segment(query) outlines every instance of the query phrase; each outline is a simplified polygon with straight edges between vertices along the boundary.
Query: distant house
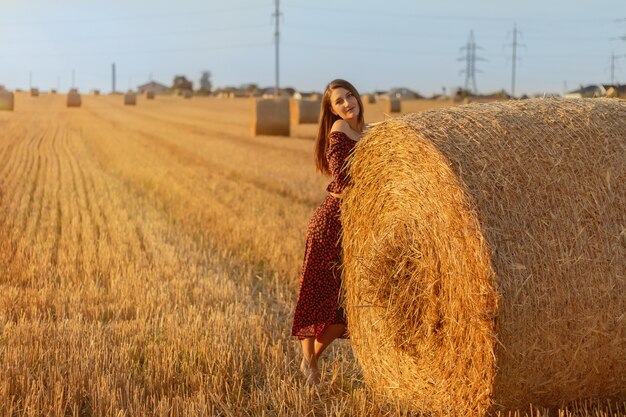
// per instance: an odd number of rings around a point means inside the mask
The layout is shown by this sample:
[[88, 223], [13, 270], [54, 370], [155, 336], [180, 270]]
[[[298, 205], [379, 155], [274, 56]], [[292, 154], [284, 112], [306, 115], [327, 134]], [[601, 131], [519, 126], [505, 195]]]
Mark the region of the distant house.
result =
[[320, 93], [314, 91], [310, 92], [302, 92], [296, 91], [293, 96], [294, 99], [316, 99], [322, 96]]
[[374, 96], [377, 100], [382, 100], [380, 99], [386, 100], [390, 97], [388, 91], [382, 90], [378, 90], [373, 92]]
[[[280, 88], [280, 96], [285, 97], [292, 97], [295, 93], [296, 92], [294, 88], [288, 87], [286, 88]], [[262, 96], [265, 97], [271, 97], [275, 96], [275, 91], [277, 90], [273, 87], [269, 87], [271, 88], [266, 88], [262, 90]]]
[[423, 98], [419, 94], [414, 91], [407, 88], [401, 87], [399, 88], [394, 88], [390, 89], [388, 93], [389, 97], [400, 99], [410, 99]]
[[581, 86], [582, 88], [568, 92], [563, 96], [566, 98], [586, 98], [601, 97], [606, 95], [606, 89], [601, 85], [590, 85], [585, 87]]
[[139, 94], [144, 94], [148, 92], [151, 92], [155, 94], [166, 94], [171, 92], [170, 88], [160, 83], [153, 81], [147, 83], [139, 86], [138, 85], [137, 90]]

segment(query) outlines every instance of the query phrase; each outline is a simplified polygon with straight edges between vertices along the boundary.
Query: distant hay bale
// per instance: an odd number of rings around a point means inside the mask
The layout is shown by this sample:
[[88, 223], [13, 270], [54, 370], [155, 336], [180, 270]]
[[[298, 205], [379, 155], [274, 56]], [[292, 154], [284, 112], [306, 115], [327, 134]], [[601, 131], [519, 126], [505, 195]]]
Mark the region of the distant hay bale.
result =
[[288, 98], [259, 98], [257, 99], [252, 99], [252, 136], [263, 135], [290, 136], [290, 107]]
[[95, 96], [99, 96], [100, 94], [100, 90], [96, 89], [93, 91], [93, 95]]
[[155, 95], [154, 91], [147, 91], [146, 94], [146, 99], [152, 100], [155, 99]]
[[53, 95], [57, 93], [56, 89], [51, 89], [50, 92], [50, 94], [54, 94]]
[[136, 93], [132, 92], [127, 92], [124, 97], [124, 104], [127, 105], [136, 105], [137, 100], [136, 95]]
[[37, 88], [31, 88], [30, 93], [31, 97], [38, 97], [39, 95], [39, 89]]
[[80, 107], [82, 103], [81, 97], [77, 90], [73, 89], [68, 92], [67, 99], [67, 107]]
[[401, 103], [399, 99], [395, 98], [389, 98], [389, 99], [385, 101], [385, 111], [388, 113], [397, 113], [401, 112]]
[[366, 94], [362, 96], [362, 102], [366, 104], [372, 104], [376, 103], [376, 99], [374, 95], [370, 94]]
[[342, 204], [345, 302], [352, 344], [366, 380], [375, 392], [407, 404], [423, 415], [480, 416], [499, 410], [527, 409], [529, 404], [545, 407], [559, 407], [578, 399], [601, 399], [626, 400], [626, 102], [608, 99], [559, 99], [553, 98], [468, 105], [439, 109], [385, 121], [368, 132], [355, 151], [349, 167], [353, 185], [345, 190]]
[[6, 90], [0, 89], [0, 110], [9, 111], [13, 111], [14, 109], [14, 93]]
[[290, 102], [290, 111], [292, 123], [297, 124], [318, 123], [320, 114], [321, 104], [320, 100], [300, 100], [292, 99]]
[[185, 99], [189, 99], [192, 98], [193, 94], [194, 93], [190, 90], [186, 90], [183, 92], [183, 96]]

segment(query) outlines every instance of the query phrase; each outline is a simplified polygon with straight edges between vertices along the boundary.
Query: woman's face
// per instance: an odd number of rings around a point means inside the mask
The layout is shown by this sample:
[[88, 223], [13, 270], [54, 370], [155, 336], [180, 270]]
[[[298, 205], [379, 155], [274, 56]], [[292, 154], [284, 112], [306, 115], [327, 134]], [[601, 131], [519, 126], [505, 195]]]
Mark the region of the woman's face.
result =
[[331, 109], [332, 113], [344, 120], [357, 120], [360, 113], [360, 108], [356, 97], [348, 90], [342, 87], [338, 87], [331, 91], [330, 98]]

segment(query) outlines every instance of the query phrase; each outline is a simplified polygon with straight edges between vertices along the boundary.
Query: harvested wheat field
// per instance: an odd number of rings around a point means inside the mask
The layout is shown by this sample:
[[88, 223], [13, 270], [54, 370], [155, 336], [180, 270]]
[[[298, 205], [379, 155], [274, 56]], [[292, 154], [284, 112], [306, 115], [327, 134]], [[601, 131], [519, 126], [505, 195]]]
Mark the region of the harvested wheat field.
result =
[[[42, 95], [35, 101], [26, 93], [17, 93], [14, 112], [0, 112], [0, 361], [0, 415], [15, 416], [314, 416], [413, 415], [404, 405], [378, 401], [364, 382], [347, 342], [336, 343], [325, 362], [324, 379], [329, 383], [316, 391], [305, 387], [297, 371], [298, 350], [289, 333], [308, 216], [323, 198], [327, 179], [315, 175], [312, 154], [315, 125], [291, 126], [291, 137], [250, 136], [250, 100], [244, 99], [224, 100], [196, 97], [192, 100], [163, 96], [154, 101], [138, 95], [137, 106], [124, 106], [120, 96], [82, 96], [81, 108], [66, 108], [65, 95]], [[580, 404], [562, 415], [626, 415], [626, 406]], [[366, 105], [367, 121], [383, 120], [382, 106]], [[428, 103], [402, 103], [402, 111], [425, 110]], [[545, 410], [534, 410], [534, 415], [547, 415]], [[519, 415], [533, 411], [527, 406]]]

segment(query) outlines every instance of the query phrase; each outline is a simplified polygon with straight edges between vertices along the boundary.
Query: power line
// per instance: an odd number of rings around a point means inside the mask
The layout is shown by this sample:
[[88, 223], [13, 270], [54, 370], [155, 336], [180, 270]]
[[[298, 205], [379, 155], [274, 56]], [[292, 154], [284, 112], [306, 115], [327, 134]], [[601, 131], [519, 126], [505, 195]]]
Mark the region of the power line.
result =
[[236, 26], [224, 28], [216, 28], [197, 30], [150, 33], [136, 34], [114, 35], [90, 36], [84, 36], [62, 39], [35, 39], [25, 40], [21, 39], [17, 41], [13, 39], [0, 39], [0, 41], [11, 42], [11, 46], [18, 44], [38, 43], [61, 42], [82, 42], [86, 40], [111, 39], [126, 39], [131, 38], [154, 37], [191, 34], [210, 33], [228, 31], [238, 31], [246, 29], [259, 28], [268, 28], [267, 23], [262, 25], [258, 25]]
[[[268, 46], [272, 43], [265, 42], [263, 43], [256, 43], [232, 45], [209, 46], [188, 48], [175, 48], [161, 49], [143, 50], [121, 51], [116, 51], [112, 53], [107, 52], [108, 55], [119, 55], [161, 53], [184, 52], [191, 52], [209, 50], [223, 50], [245, 48], [251, 48]], [[31, 57], [35, 56], [40, 57], [61, 57], [74, 56], [78, 57], [95, 56], [103, 56], [105, 53], [101, 51], [92, 51], [84, 53], [45, 53], [41, 54], [37, 53], [33, 54], [26, 54], [22, 51], [15, 54], [5, 54], [5, 56], [13, 56], [18, 55], [22, 57], [26, 56]]]
[[149, 14], [103, 18], [86, 19], [84, 18], [71, 19], [49, 20], [27, 21], [17, 22], [14, 20], [10, 20], [0, 21], [0, 24], [7, 26], [36, 25], [51, 24], [86, 23], [116, 21], [125, 20], [140, 20], [158, 18], [170, 18], [178, 16], [193, 16], [209, 14], [247, 11], [257, 9], [265, 8], [265, 6], [244, 6], [242, 7], [223, 9], [194, 11], [175, 13]]
[[346, 9], [328, 8], [316, 6], [289, 5], [290, 8], [299, 9], [318, 10], [326, 12], [330, 11], [341, 14], [343, 13], [352, 14], [395, 17], [412, 18], [420, 19], [441, 20], [479, 21], [509, 21], [512, 19], [506, 18], [493, 18], [466, 16], [438, 15], [424, 15], [408, 13], [391, 13], [387, 11], [379, 11], [355, 9]]
[[449, 53], [438, 51], [425, 51], [404, 49], [376, 48], [352, 46], [333, 46], [326, 44], [293, 43], [289, 42], [284, 44], [284, 46], [303, 48], [311, 48], [327, 50], [354, 51], [358, 51], [368, 53], [372, 53], [374, 52], [379, 53], [398, 54], [407, 56], [416, 54], [438, 56], [442, 56], [450, 57]]
[[[350, 28], [347, 30], [342, 27], [341, 28], [329, 26], [302, 24], [298, 23], [292, 25], [283, 23], [283, 27], [294, 31], [318, 33], [321, 31], [333, 31], [333, 33], [350, 34], [361, 36], [368, 36], [380, 38], [381, 35], [410, 37], [412, 38], [419, 37], [436, 37], [439, 39], [448, 38], [452, 39], [455, 34], [449, 31], [436, 33], [437, 32], [415, 32], [399, 31], [393, 30], [391, 31], [378, 28], [374, 31], [366, 28]], [[559, 37], [550, 37], [539, 36], [533, 38], [538, 41], [547, 42], [569, 42], [573, 43], [586, 42], [606, 42], [606, 37], [573, 37], [569, 36]], [[501, 39], [501, 35], [495, 36], [489, 36], [481, 35], [481, 39], [490, 39], [492, 40]], [[626, 40], [626, 36], [623, 38]]]
[[[408, 13], [391, 13], [386, 10], [381, 10], [343, 9], [315, 6], [310, 6], [296, 5], [288, 3], [288, 7], [296, 9], [301, 9], [316, 10], [341, 14], [346, 13], [350, 15], [358, 14], [360, 15], [383, 16], [409, 18], [428, 20], [443, 20], [466, 21], [481, 21], [504, 22], [509, 22], [513, 20], [514, 16], [495, 17], [473, 16], [445, 15], [427, 15]], [[556, 19], [552, 16], [548, 17], [539, 17], [535, 16], [530, 18], [524, 18], [524, 21], [563, 22], [608, 22], [615, 21], [613, 17], [599, 18], [564, 18]]]

